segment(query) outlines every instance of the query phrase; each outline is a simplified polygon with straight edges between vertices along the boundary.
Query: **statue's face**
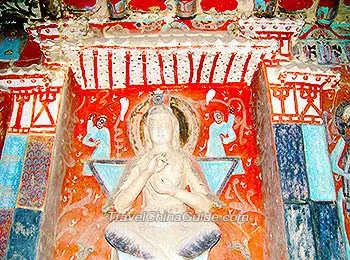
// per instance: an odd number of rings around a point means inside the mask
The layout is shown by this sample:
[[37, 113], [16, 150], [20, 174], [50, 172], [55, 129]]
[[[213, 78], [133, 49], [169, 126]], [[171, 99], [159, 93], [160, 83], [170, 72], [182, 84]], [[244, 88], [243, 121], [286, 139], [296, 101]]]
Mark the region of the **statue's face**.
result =
[[216, 112], [214, 114], [214, 121], [219, 124], [223, 122], [224, 118], [222, 113]]
[[99, 129], [102, 129], [106, 124], [106, 119], [103, 118], [99, 118], [96, 123], [96, 127]]
[[149, 123], [149, 132], [151, 140], [153, 144], [158, 144], [171, 143], [172, 140], [173, 130], [172, 120], [168, 114], [155, 114], [150, 116]]

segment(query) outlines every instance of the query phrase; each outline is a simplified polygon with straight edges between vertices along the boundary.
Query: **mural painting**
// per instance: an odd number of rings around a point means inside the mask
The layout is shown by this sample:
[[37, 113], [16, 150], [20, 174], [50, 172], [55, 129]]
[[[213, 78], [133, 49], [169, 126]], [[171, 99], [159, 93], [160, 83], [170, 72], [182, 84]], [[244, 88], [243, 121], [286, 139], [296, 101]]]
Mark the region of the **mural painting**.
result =
[[348, 258], [350, 255], [349, 239], [350, 229], [349, 231], [350, 221], [349, 186], [349, 180], [348, 176], [349, 166], [348, 156], [349, 150], [348, 144], [349, 134], [349, 92], [345, 89], [337, 94], [332, 105], [328, 109], [325, 113], [328, 130], [327, 132], [327, 136], [329, 147], [331, 164], [334, 175], [334, 179], [337, 195], [337, 204], [339, 221], [341, 222], [341, 233], [345, 242], [346, 252]]
[[[76, 104], [79, 104], [74, 113], [75, 119], [74, 134], [72, 138], [73, 150], [69, 151], [75, 162], [73, 167], [67, 169], [63, 189], [62, 210], [57, 228], [58, 236], [56, 242], [56, 256], [61, 259], [69, 259], [85, 252], [92, 257], [105, 258], [112, 254], [111, 247], [104, 238], [104, 231], [109, 222], [108, 203], [116, 186], [123, 190], [124, 185], [119, 184], [126, 160], [137, 157], [142, 161], [142, 153], [153, 154], [147, 151], [147, 139], [144, 132], [147, 127], [147, 116], [153, 108], [161, 117], [163, 112], [157, 112], [157, 106], [171, 114], [172, 120], [177, 120], [179, 132], [175, 128], [172, 134], [179, 133], [180, 156], [189, 156], [179, 161], [194, 161], [199, 175], [193, 177], [201, 182], [189, 186], [190, 191], [203, 186], [203, 194], [212, 200], [214, 212], [220, 216], [230, 216], [238, 221], [217, 223], [222, 234], [219, 242], [212, 250], [211, 259], [221, 259], [219, 252], [224, 249], [227, 256], [234, 254], [239, 259], [251, 259], [262, 256], [264, 250], [258, 242], [265, 239], [260, 178], [255, 137], [255, 131], [250, 109], [251, 93], [250, 88], [228, 87], [202, 88], [166, 88], [159, 90], [149, 88], [108, 91], [98, 91], [76, 90]], [[109, 139], [91, 135], [92, 119], [109, 118], [103, 121], [100, 130], [105, 127], [106, 136], [110, 133], [111, 158], [94, 158], [97, 148], [84, 145], [84, 140], [97, 146]], [[215, 113], [220, 113], [221, 124], [226, 124], [220, 130], [217, 138], [230, 140], [221, 142], [219, 151], [215, 150], [207, 157], [211, 137], [212, 127], [218, 125]], [[154, 155], [153, 167], [159, 167], [159, 172], [167, 172], [161, 162], [176, 160], [175, 155]], [[140, 196], [128, 203], [132, 213], [145, 211]], [[113, 223], [107, 227], [108, 240], [116, 249], [122, 246], [115, 241], [118, 234], [113, 233]], [[121, 99], [125, 99], [126, 93], [130, 103], [124, 121], [120, 120], [122, 107]], [[87, 239], [87, 228], [97, 233], [94, 239]], [[93, 169], [95, 176], [86, 176], [85, 171], [86, 165]], [[125, 183], [135, 183], [131, 180], [133, 172], [132, 170]], [[166, 119], [156, 120], [154, 124], [163, 122], [167, 123]], [[123, 214], [127, 211], [114, 204]], [[155, 203], [159, 206], [166, 206], [166, 202], [162, 203]], [[153, 186], [159, 184], [159, 180], [154, 180]], [[165, 191], [159, 190], [160, 198]], [[216, 238], [208, 244], [215, 244]], [[147, 250], [142, 253], [154, 254]], [[181, 187], [186, 188], [187, 184], [183, 183]], [[156, 130], [163, 127], [155, 125]], [[159, 137], [165, 138], [161, 131]], [[148, 231], [157, 232], [154, 228]], [[95, 125], [95, 132], [99, 128]], [[171, 176], [172, 183], [175, 177]]]
[[124, 260], [147, 259], [255, 259], [350, 259], [350, 165], [349, 146], [350, 112], [349, 75], [350, 47], [349, 0], [250, 0], [165, 0], [83, 0], [6, 0], [0, 4], [0, 259]]

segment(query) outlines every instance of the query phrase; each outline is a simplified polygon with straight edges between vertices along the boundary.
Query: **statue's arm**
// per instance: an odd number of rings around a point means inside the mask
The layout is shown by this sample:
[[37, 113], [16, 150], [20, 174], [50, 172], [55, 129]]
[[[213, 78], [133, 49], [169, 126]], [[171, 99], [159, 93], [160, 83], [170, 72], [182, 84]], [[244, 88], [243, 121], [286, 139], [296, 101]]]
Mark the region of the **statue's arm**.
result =
[[130, 173], [126, 173], [126, 178], [120, 187], [115, 195], [113, 205], [117, 212], [125, 214], [130, 208], [130, 207], [140, 193], [144, 187], [150, 175], [147, 171], [143, 171], [142, 174], [138, 165], [134, 166], [136, 167], [131, 168]]
[[202, 212], [209, 212], [212, 207], [212, 202], [207, 196], [210, 192], [207, 186], [201, 179], [192, 164], [190, 160], [185, 160], [184, 169], [184, 173], [186, 176], [188, 185], [190, 186], [191, 192], [182, 189], [176, 188], [174, 193], [174, 197], [180, 200], [187, 205], [195, 210], [197, 213]]
[[332, 168], [332, 171], [342, 176], [346, 177], [346, 175], [343, 169], [339, 167], [339, 165], [338, 164], [341, 159], [342, 154], [345, 147], [345, 142], [343, 138], [341, 136], [335, 147], [330, 155], [331, 164]]
[[110, 155], [111, 153], [111, 146], [110, 133], [108, 129], [106, 128], [104, 128], [103, 140], [106, 148], [107, 149], [106, 153], [108, 153], [108, 157], [112, 156]]
[[228, 144], [236, 140], [236, 135], [233, 129], [232, 128], [228, 128], [227, 131], [227, 137], [224, 137], [222, 140], [223, 144]]
[[234, 115], [230, 113], [228, 116], [227, 126], [230, 128], [232, 128], [234, 124], [235, 118], [235, 116]]
[[94, 126], [93, 127], [93, 122], [90, 118], [87, 123], [87, 133], [85, 137], [83, 138], [82, 143], [90, 147], [95, 147], [96, 145], [95, 143], [90, 141], [90, 140], [88, 139], [93, 138], [93, 137], [91, 133]]
[[234, 119], [235, 121], [235, 116], [233, 114], [229, 114], [228, 118], [228, 122], [226, 123], [227, 137], [225, 137], [221, 140], [223, 140], [223, 144], [228, 144], [236, 140], [236, 135], [233, 129]]

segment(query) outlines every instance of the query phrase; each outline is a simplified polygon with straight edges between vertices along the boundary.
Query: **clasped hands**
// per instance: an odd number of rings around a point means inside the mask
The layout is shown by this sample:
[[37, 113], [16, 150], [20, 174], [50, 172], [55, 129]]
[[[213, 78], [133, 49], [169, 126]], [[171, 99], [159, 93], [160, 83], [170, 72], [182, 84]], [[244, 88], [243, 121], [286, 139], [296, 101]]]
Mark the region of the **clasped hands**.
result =
[[167, 194], [171, 196], [174, 196], [176, 191], [176, 187], [168, 180], [160, 176], [159, 173], [160, 172], [169, 164], [166, 155], [166, 153], [156, 155], [154, 158], [152, 158], [148, 165], [146, 169], [146, 174], [149, 174], [148, 178], [150, 182], [151, 185], [156, 192], [162, 194]]

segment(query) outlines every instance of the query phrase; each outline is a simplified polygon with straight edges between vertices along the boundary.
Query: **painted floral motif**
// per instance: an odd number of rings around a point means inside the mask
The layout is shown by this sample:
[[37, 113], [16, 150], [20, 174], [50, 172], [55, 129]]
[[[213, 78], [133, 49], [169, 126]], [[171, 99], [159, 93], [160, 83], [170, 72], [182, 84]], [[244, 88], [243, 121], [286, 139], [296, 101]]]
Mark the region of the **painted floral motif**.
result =
[[39, 208], [43, 207], [45, 201], [47, 185], [49, 173], [51, 162], [51, 156], [54, 139], [54, 137], [36, 137], [32, 136], [29, 140], [28, 146], [24, 163], [20, 186], [19, 189], [19, 193], [17, 201], [18, 205], [28, 207], [35, 208], [39, 209]]
[[6, 258], [7, 246], [8, 240], [9, 238], [12, 221], [13, 215], [13, 210], [0, 210], [0, 259], [4, 259]]

